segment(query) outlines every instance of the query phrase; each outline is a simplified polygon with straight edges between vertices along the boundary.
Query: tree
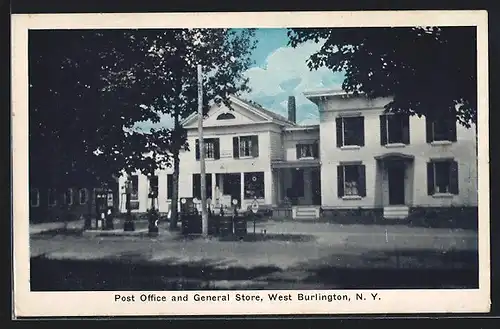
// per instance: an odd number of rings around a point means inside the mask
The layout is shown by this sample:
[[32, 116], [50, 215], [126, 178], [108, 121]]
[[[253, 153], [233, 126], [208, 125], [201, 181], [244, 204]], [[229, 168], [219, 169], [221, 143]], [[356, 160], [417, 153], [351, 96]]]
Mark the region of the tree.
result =
[[[181, 125], [182, 121], [197, 111], [197, 65], [201, 64], [204, 70], [203, 87], [203, 110], [205, 115], [212, 103], [224, 103], [229, 106], [228, 96], [248, 89], [248, 81], [242, 74], [252, 63], [250, 55], [255, 46], [253, 29], [240, 30], [226, 29], [166, 29], [164, 30], [135, 30], [127, 32], [129, 36], [129, 49], [133, 49], [135, 55], [127, 57], [121, 67], [126, 68], [125, 83], [128, 95], [125, 102], [136, 107], [142, 106], [172, 117], [173, 125], [171, 130], [160, 135], [169, 140], [168, 152], [170, 157], [163, 165], [173, 166], [173, 193], [170, 225], [172, 229], [177, 227], [179, 188], [179, 155], [182, 150], [189, 150], [186, 131]], [[117, 75], [116, 71], [111, 71], [110, 77]]]
[[319, 51], [311, 55], [307, 62], [311, 70], [324, 66], [336, 72], [344, 72], [345, 78], [342, 87], [346, 92], [363, 93], [369, 98], [392, 97], [392, 101], [386, 105], [386, 110], [433, 118], [454, 117], [461, 124], [469, 128], [477, 119], [477, 93], [476, 76], [477, 72], [476, 39], [476, 31], [474, 27], [426, 27], [398, 28], [372, 28], [288, 29], [289, 43], [293, 48], [306, 42], [326, 41]]
[[131, 170], [146, 165], [147, 161], [141, 155], [147, 151], [146, 136], [142, 133], [131, 130], [135, 122], [148, 119], [158, 121], [158, 114], [149, 109], [136, 107], [123, 101], [125, 96], [130, 97], [129, 88], [122, 83], [113, 85], [104, 78], [111, 67], [118, 67], [124, 58], [130, 55], [127, 37], [123, 32], [110, 30], [105, 32], [70, 30], [34, 30], [29, 32], [29, 111], [30, 185], [55, 188], [60, 192], [75, 186], [96, 186], [112, 184], [123, 169]]

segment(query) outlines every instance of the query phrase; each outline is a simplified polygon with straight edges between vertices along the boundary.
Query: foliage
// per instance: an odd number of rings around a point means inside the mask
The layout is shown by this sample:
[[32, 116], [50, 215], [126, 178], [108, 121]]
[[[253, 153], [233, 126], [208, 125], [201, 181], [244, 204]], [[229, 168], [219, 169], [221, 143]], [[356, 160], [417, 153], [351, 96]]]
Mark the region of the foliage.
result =
[[305, 28], [289, 29], [289, 44], [294, 47], [307, 42], [326, 41], [319, 51], [311, 55], [307, 63], [311, 70], [324, 66], [329, 68], [333, 71], [346, 73], [342, 87], [346, 92], [363, 93], [369, 98], [384, 97], [393, 97], [392, 101], [386, 106], [386, 110], [436, 118], [447, 116], [455, 116], [458, 122], [467, 127], [476, 122], [477, 110], [476, 59], [476, 32], [474, 27], [424, 27], [404, 28], [334, 28], [311, 29]]

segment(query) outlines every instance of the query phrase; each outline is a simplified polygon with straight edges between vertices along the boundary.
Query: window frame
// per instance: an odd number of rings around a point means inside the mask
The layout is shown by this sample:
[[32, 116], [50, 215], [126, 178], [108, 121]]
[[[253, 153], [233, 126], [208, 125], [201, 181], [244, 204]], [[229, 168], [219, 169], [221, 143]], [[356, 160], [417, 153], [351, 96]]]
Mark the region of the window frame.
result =
[[[37, 188], [31, 188], [30, 191], [30, 206], [34, 208], [36, 208], [40, 206], [40, 190]], [[36, 204], [33, 203], [33, 199], [31, 193], [35, 192], [33, 191], [36, 191]]]
[[[337, 140], [337, 145], [337, 147], [342, 148], [360, 148], [365, 146], [365, 116], [359, 114], [355, 115], [342, 115], [335, 118], [340, 121], [340, 128], [336, 122], [336, 130], [340, 129], [341, 141]], [[356, 136], [356, 143], [352, 144], [346, 144], [346, 125], [350, 120], [353, 124], [358, 123], [360, 124], [359, 128], [362, 130]], [[338, 140], [339, 134], [337, 131], [337, 138]]]
[[[253, 176], [257, 176], [255, 183], [259, 185], [257, 191], [258, 191], [256, 199], [264, 199], [265, 197], [265, 174], [262, 170], [258, 172], [244, 172], [244, 178], [243, 176], [244, 186], [245, 186], [243, 196], [245, 201], [246, 200], [253, 200], [255, 197], [255, 190], [252, 190], [253, 194], [254, 195], [251, 195], [247, 194], [247, 186], [251, 185], [252, 183], [246, 181], [248, 180], [252, 180]], [[261, 182], [258, 182], [259, 178], [257, 177], [261, 177]]]
[[[135, 174], [131, 174], [129, 178], [131, 182], [130, 201], [139, 201], [139, 175]], [[134, 178], [135, 178], [137, 185], [137, 186], [134, 194]]]
[[[249, 158], [253, 157], [252, 150], [252, 137], [251, 135], [248, 135], [244, 136], [238, 136], [239, 142], [239, 157], [242, 158]], [[248, 146], [248, 155], [243, 155], [243, 140], [248, 141], [249, 145]]]
[[[298, 143], [296, 144], [296, 148], [297, 152], [296, 157], [298, 160], [305, 159], [316, 159], [319, 157], [314, 153], [316, 153], [315, 148], [317, 147], [317, 143], [312, 142], [310, 143]], [[302, 151], [304, 147], [308, 147], [310, 150], [310, 156], [302, 156]]]
[[[339, 198], [344, 199], [360, 199], [366, 197], [367, 194], [366, 189], [366, 165], [361, 162], [355, 161], [351, 162], [340, 162], [337, 167], [337, 194]], [[351, 187], [346, 187], [346, 168], [348, 167], [354, 167], [357, 173], [356, 184], [356, 190], [357, 194], [346, 194], [346, 190], [353, 188]]]
[[[86, 204], [87, 203], [89, 199], [88, 190], [86, 188], [82, 188], [80, 189], [79, 190], [79, 204], [82, 205]], [[84, 192], [85, 197], [85, 201], [83, 203], [82, 200], [82, 192]]]
[[[47, 197], [47, 203], [48, 207], [53, 207], [57, 206], [58, 202], [57, 197], [57, 189], [53, 188], [49, 188], [48, 190]], [[53, 203], [50, 202], [51, 196], [53, 196]]]

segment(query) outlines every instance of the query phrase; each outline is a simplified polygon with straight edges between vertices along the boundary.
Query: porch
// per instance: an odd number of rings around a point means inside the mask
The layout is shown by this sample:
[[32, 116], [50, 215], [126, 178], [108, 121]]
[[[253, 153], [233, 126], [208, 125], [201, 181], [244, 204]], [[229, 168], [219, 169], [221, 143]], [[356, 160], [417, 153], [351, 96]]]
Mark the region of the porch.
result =
[[286, 217], [296, 219], [314, 219], [319, 218], [320, 214], [321, 198], [321, 183], [320, 162], [316, 159], [307, 160], [287, 161], [273, 161], [271, 164], [272, 168], [273, 198], [274, 213], [282, 217]]
[[377, 174], [376, 178], [375, 189], [376, 203], [383, 205], [383, 217], [389, 219], [403, 219], [408, 217], [410, 207], [413, 202], [414, 156], [396, 152], [392, 153], [388, 153], [375, 157], [376, 161], [376, 170]]

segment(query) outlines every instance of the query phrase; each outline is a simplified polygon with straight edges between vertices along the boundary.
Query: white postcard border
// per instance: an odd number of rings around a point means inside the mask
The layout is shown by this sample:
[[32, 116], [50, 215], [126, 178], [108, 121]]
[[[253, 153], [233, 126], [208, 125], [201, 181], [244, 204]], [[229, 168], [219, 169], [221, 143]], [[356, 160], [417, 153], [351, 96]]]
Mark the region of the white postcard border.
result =
[[[186, 13], [82, 14], [12, 14], [12, 108], [13, 198], [14, 308], [16, 316], [57, 316], [194, 315], [337, 314], [365, 313], [370, 314], [397, 313], [464, 313], [487, 312], [490, 306], [490, 244], [489, 221], [488, 66], [488, 28], [486, 11], [385, 11], [365, 12], [352, 12]], [[186, 295], [219, 295], [230, 294], [233, 298], [238, 293], [266, 296], [274, 291], [225, 291], [125, 292], [30, 292], [29, 281], [29, 247], [28, 122], [28, 29], [164, 28], [227, 27], [276, 27], [304, 27], [433, 26], [477, 26], [478, 100], [478, 124], [479, 256], [480, 273], [478, 290], [389, 290], [287, 291], [278, 291], [295, 296], [299, 293], [348, 294], [352, 302], [269, 302], [266, 297], [263, 302], [195, 302], [192, 297], [190, 302], [148, 302], [120, 303], [114, 302], [115, 294], [127, 295], [134, 294], [138, 300], [142, 294], [159, 296]], [[357, 292], [366, 297], [366, 301], [355, 301]], [[371, 293], [379, 295], [372, 301]]]

